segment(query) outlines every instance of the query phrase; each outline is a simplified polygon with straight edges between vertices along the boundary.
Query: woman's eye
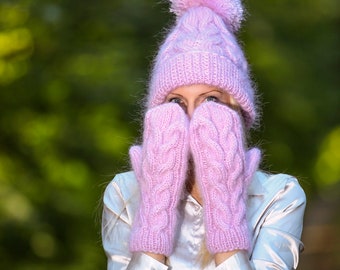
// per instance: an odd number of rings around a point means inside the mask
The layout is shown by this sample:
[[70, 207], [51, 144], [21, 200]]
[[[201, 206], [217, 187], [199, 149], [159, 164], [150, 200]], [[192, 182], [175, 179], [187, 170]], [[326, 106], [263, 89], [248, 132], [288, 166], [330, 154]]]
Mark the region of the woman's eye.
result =
[[175, 98], [171, 98], [167, 101], [170, 103], [175, 103], [180, 104], [182, 102], [180, 98], [174, 97]]
[[209, 101], [215, 102], [219, 102], [219, 99], [217, 97], [213, 96], [210, 96], [206, 97], [205, 101], [211, 102]]

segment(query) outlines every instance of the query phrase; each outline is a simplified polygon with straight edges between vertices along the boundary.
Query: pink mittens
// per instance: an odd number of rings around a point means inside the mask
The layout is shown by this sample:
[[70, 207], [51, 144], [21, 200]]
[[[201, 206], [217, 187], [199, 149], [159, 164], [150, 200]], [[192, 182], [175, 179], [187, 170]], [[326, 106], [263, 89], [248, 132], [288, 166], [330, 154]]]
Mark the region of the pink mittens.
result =
[[151, 252], [168, 256], [172, 252], [177, 222], [177, 208], [181, 195], [184, 190], [189, 156], [189, 141], [195, 168], [195, 176], [201, 192], [203, 200], [204, 217], [206, 229], [206, 241], [208, 250], [213, 254], [239, 249], [249, 249], [250, 243], [246, 214], [246, 205], [247, 189], [253, 175], [258, 167], [260, 160], [260, 151], [256, 148], [246, 151], [242, 122], [238, 113], [226, 106], [212, 102], [207, 102], [200, 105], [195, 111], [190, 122], [182, 109], [176, 104], [170, 103], [161, 105], [148, 111], [145, 117], [143, 140], [143, 146], [131, 146], [130, 153], [131, 162], [140, 186], [141, 202], [132, 227], [130, 243], [130, 251]]
[[239, 249], [247, 250], [250, 246], [250, 242], [246, 216], [246, 205], [247, 187], [260, 162], [260, 150], [256, 148], [246, 151], [242, 123], [239, 114], [235, 111], [226, 106], [212, 102], [206, 102], [198, 107], [195, 111], [191, 120], [190, 127], [190, 144], [195, 166], [195, 174], [203, 199], [203, 205], [206, 230], [206, 242], [208, 250], [213, 254]]
[[130, 243], [130, 249], [132, 252], [136, 251], [151, 252], [159, 254], [170, 255], [173, 248], [174, 236], [177, 223], [177, 208], [184, 186], [187, 170], [189, 146], [188, 137], [188, 119], [183, 110], [177, 104], [169, 103], [154, 108], [148, 111], [145, 117], [144, 127], [143, 142], [143, 146], [132, 146], [129, 153], [132, 165], [139, 183], [141, 197], [140, 206], [135, 218], [132, 229]]

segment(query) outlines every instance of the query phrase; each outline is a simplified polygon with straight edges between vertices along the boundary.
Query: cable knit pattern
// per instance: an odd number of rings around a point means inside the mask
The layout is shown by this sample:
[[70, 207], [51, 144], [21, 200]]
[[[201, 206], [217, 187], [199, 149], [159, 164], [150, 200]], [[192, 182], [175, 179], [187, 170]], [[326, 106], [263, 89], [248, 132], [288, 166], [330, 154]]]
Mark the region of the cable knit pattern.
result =
[[234, 34], [243, 18], [243, 8], [240, 0], [172, 0], [171, 10], [178, 16], [175, 27], [170, 32], [161, 46], [155, 61], [150, 80], [147, 107], [151, 108], [162, 104], [170, 92], [179, 87], [196, 84], [205, 84], [217, 87], [231, 95], [239, 104], [243, 111], [246, 127], [250, 128], [256, 121], [256, 110], [255, 93], [249, 74], [248, 64], [242, 50]]
[[246, 193], [248, 185], [259, 164], [260, 158], [260, 151], [255, 148], [246, 153], [243, 132], [243, 128], [239, 114], [235, 111], [224, 105], [218, 104], [214, 102], [207, 102], [198, 107], [193, 115], [190, 126], [190, 144], [195, 166], [196, 179], [200, 188], [202, 194], [205, 217], [207, 249], [213, 254], [239, 249], [249, 249], [250, 245], [246, 216]]
[[176, 104], [169, 104], [169, 103], [154, 108], [148, 111], [145, 117], [143, 140], [143, 145], [130, 147], [130, 157], [133, 168], [140, 185], [141, 200], [139, 210], [136, 216], [131, 233], [130, 246], [131, 251], [141, 251], [169, 255], [173, 248], [174, 235], [177, 221], [177, 206], [183, 189], [186, 176], [188, 159], [188, 120], [183, 110]]

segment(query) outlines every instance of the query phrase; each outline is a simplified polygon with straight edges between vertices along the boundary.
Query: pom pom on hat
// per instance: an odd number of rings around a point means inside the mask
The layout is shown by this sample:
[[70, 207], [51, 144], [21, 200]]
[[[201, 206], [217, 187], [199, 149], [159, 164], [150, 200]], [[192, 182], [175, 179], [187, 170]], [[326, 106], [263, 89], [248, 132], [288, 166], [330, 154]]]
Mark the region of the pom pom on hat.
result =
[[170, 0], [171, 4], [170, 10], [179, 17], [189, 9], [189, 8], [201, 6], [208, 7], [221, 17], [226, 24], [231, 26], [231, 29], [235, 32], [239, 30], [241, 23], [243, 19], [243, 9], [242, 5], [241, 0]]

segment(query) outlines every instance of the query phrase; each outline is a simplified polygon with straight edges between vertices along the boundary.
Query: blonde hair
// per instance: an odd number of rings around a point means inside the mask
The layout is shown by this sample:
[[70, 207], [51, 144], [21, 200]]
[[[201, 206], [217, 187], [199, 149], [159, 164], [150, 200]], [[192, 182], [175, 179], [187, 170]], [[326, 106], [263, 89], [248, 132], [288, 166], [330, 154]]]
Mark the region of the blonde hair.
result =
[[213, 259], [213, 255], [211, 255], [206, 246], [205, 240], [204, 240], [201, 247], [199, 254], [200, 254], [200, 264], [202, 269], [203, 269], [209, 265]]

